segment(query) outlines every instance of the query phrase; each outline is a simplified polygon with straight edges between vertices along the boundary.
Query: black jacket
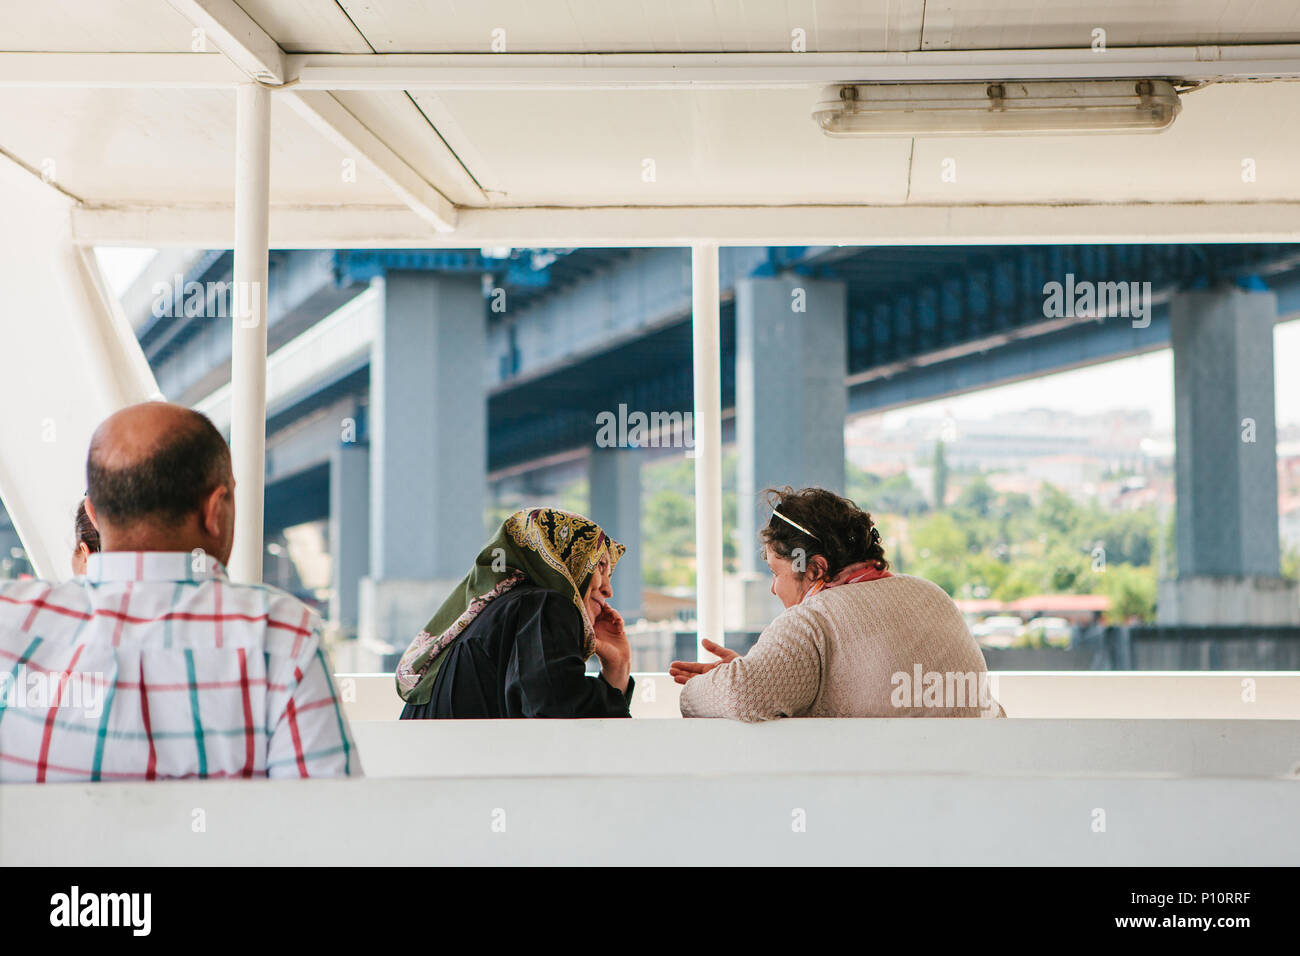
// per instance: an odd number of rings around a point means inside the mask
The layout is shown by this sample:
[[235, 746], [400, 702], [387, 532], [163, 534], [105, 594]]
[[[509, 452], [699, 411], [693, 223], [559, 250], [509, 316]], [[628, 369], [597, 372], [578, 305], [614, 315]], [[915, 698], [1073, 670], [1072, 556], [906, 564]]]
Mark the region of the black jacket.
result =
[[581, 615], [572, 602], [557, 592], [524, 582], [488, 604], [451, 646], [437, 674], [431, 698], [426, 705], [405, 705], [402, 719], [559, 717], [565, 718], [628, 717], [634, 688], [630, 676], [626, 694], [610, 686], [602, 677], [586, 676]]

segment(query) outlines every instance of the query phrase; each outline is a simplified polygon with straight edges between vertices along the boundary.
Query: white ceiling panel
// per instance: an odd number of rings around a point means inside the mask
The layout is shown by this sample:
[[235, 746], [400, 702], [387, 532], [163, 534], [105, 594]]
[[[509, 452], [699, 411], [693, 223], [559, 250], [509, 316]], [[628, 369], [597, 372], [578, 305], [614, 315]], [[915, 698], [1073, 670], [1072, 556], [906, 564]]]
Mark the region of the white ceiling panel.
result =
[[1103, 29], [1105, 46], [1218, 45], [1300, 42], [1300, 5], [1290, 0], [1066, 0], [931, 0], [926, 5], [922, 49], [932, 50], [1092, 48], [1094, 29]]
[[333, 0], [238, 0], [242, 9], [287, 52], [294, 53], [322, 52], [341, 53], [367, 53], [374, 52], [362, 36], [343, 8]]
[[6, 0], [0, 7], [0, 51], [117, 52], [192, 52], [194, 26], [163, 0]]
[[824, 136], [810, 117], [812, 94], [802, 90], [773, 91], [626, 91], [614, 96], [601, 92], [445, 93], [438, 98], [457, 123], [456, 134], [442, 133], [459, 153], [457, 137], [464, 137], [489, 166], [480, 177], [505, 192], [503, 201], [512, 205], [646, 205], [901, 202], [905, 196], [909, 140], [833, 141]]
[[[1300, 82], [1213, 85], [1185, 96], [1183, 115], [1161, 135], [944, 139], [835, 140], [825, 137], [810, 116], [820, 89], [622, 89], [335, 93], [354, 139], [378, 138], [420, 177], [461, 207], [663, 207], [673, 220], [688, 206], [916, 205], [958, 208], [988, 204], [1107, 203], [1300, 202]], [[498, 28], [509, 52], [776, 52], [789, 50], [792, 30], [805, 32], [809, 51], [1086, 47], [1096, 26], [1105, 29], [1108, 46], [1300, 41], [1300, 4], [1249, 0], [1101, 0], [1088, 4], [1058, 0], [712, 0], [566, 0], [239, 0], [250, 17], [290, 52], [489, 52]], [[232, 89], [60, 88], [36, 85], [0, 87], [0, 148], [38, 175], [49, 169], [60, 188], [92, 204], [212, 204], [232, 202], [235, 105]], [[188, 52], [192, 27], [164, 0], [48, 0], [34, 5], [9, 4], [0, 19], [0, 51]], [[401, 199], [362, 159], [320, 133], [287, 104], [292, 93], [273, 94], [272, 203], [336, 211], [392, 206]], [[369, 143], [373, 152], [409, 178], [387, 151]], [[148, 70], [150, 61], [132, 58], [124, 71]], [[545, 208], [530, 216], [561, 215]]]
[[[1215, 85], [1184, 96], [1182, 113], [1169, 130], [1159, 134], [965, 139], [916, 139], [910, 198], [914, 202], [1123, 202], [1300, 200], [1300, 126], [1287, 118], [1295, 116], [1300, 84], [1293, 83]], [[1255, 176], [1254, 181], [1243, 179], [1243, 168]], [[944, 180], [946, 169], [955, 181]]]
[[474, 3], [434, 0], [240, 0], [245, 11], [290, 52], [367, 52], [363, 39], [378, 52], [439, 53], [493, 52], [494, 31], [502, 30], [507, 52], [789, 52], [795, 31], [801, 31], [810, 52], [1091, 47], [1094, 29], [1103, 28], [1107, 46], [1232, 44], [1300, 41], [1300, 3], [1262, 0], [990, 0], [645, 0], [490, 0]]
[[[92, 202], [137, 202], [204, 203], [233, 201], [235, 96], [233, 91], [0, 89], [0, 147], [36, 170], [52, 169], [55, 181], [74, 196]], [[355, 164], [356, 182], [346, 181], [345, 155], [303, 122], [287, 105], [272, 102], [271, 197], [276, 203], [392, 203], [394, 194], [359, 159]]]
[[403, 157], [413, 169], [456, 204], [481, 204], [485, 197], [479, 185], [454, 154], [449, 151], [430, 117], [426, 117], [406, 92], [379, 92], [361, 93], [341, 91], [333, 94], [349, 111], [390, 147]]
[[[452, 0], [339, 0], [341, 6], [378, 53], [493, 52], [494, 30], [504, 30], [506, 52], [790, 52], [795, 29], [802, 31], [808, 51], [836, 52], [918, 49], [924, 0], [645, 0], [497, 0], [469, 3]], [[247, 0], [246, 8], [273, 0]]]

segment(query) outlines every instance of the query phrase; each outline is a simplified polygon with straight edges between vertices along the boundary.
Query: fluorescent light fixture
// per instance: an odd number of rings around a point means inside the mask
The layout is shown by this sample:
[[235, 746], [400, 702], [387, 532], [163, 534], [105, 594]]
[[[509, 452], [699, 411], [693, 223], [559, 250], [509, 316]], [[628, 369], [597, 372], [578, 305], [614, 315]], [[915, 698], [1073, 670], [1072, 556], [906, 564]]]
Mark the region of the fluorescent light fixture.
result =
[[1090, 81], [1004, 81], [988, 83], [844, 84], [826, 88], [812, 115], [827, 135], [835, 137], [982, 136], [997, 135], [1158, 132], [1170, 126], [1181, 109], [1178, 93], [1169, 81], [1156, 79]]

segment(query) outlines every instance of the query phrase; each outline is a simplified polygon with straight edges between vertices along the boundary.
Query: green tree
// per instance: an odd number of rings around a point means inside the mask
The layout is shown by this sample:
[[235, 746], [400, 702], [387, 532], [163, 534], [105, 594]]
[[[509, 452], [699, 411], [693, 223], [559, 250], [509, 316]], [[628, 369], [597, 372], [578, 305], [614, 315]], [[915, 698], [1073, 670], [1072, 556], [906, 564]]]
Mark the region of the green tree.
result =
[[1080, 521], [1080, 507], [1066, 493], [1049, 484], [1043, 484], [1042, 494], [1035, 516], [1039, 524], [1050, 539], [1070, 539], [1075, 535]]
[[905, 515], [924, 513], [929, 509], [924, 494], [914, 485], [906, 473], [902, 472], [883, 478], [846, 461], [846, 495], [862, 509], [871, 513]]
[[1282, 577], [1288, 580], [1294, 581], [1300, 578], [1300, 549], [1292, 548], [1288, 548], [1283, 554], [1281, 562], [1281, 573]]
[[1099, 589], [1110, 598], [1111, 606], [1108, 616], [1112, 621], [1122, 622], [1134, 617], [1147, 622], [1154, 620], [1157, 590], [1157, 578], [1154, 566], [1137, 567], [1127, 564], [1108, 565], [1105, 573], [1100, 575]]
[[1101, 514], [1098, 509], [1093, 509], [1096, 513], [1090, 516], [1088, 523], [1092, 530], [1095, 544], [1099, 544], [1104, 549], [1106, 564], [1121, 563], [1142, 566], [1150, 564], [1155, 560], [1159, 530], [1157, 517], [1152, 511], [1137, 511], [1108, 514]]
[[996, 599], [1006, 602], [1045, 592], [1049, 573], [1046, 563], [1036, 558], [1023, 558], [1015, 561], [1009, 568], [1007, 575], [995, 590], [993, 595]]
[[942, 562], [950, 564], [960, 564], [966, 557], [968, 548], [966, 536], [950, 514], [934, 514], [921, 520], [916, 524], [911, 536], [911, 544], [919, 559], [926, 562]]
[[996, 504], [997, 494], [983, 475], [979, 475], [965, 486], [959, 495], [955, 503], [955, 508], [982, 519], [990, 519]]

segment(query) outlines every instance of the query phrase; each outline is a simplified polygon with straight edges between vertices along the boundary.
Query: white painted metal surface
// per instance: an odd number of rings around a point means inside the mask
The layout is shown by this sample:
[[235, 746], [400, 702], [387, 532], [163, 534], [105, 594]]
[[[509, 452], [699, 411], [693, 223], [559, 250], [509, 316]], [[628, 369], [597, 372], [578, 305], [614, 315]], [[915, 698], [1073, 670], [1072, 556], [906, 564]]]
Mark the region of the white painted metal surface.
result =
[[692, 312], [694, 383], [694, 458], [696, 517], [696, 572], [697, 660], [713, 660], [713, 656], [704, 650], [703, 642], [706, 638], [718, 643], [723, 641], [723, 563], [721, 365], [718, 247], [715, 243], [702, 243], [692, 246]]
[[250, 84], [239, 87], [238, 100], [236, 154], [236, 214], [234, 260], [234, 289], [230, 443], [235, 482], [235, 538], [229, 571], [234, 582], [259, 583], [262, 577], [266, 410], [269, 156], [270, 152], [270, 93], [265, 87]]
[[384, 183], [419, 216], [439, 232], [452, 232], [456, 219], [455, 207], [445, 196], [427, 182], [400, 156], [365, 126], [329, 92], [293, 92], [286, 93], [286, 101], [315, 128], [342, 149], [369, 164]]
[[[272, 248], [472, 248], [488, 246], [567, 247], [685, 246], [710, 238], [721, 245], [915, 245], [1124, 242], [1300, 242], [1300, 200], [1280, 202], [1033, 205], [893, 206], [716, 207], [477, 208], [459, 207], [457, 230], [449, 234], [430, 232], [426, 223], [403, 206], [349, 206], [335, 211], [308, 206], [272, 207]], [[220, 248], [231, 245], [231, 206], [187, 208], [131, 205], [112, 208], [74, 208], [72, 215], [77, 242], [88, 245], [143, 245]]]
[[824, 718], [774, 721], [748, 725], [723, 720], [431, 721], [357, 722], [353, 732], [367, 776], [383, 777], [640, 776], [706, 774], [862, 773], [867, 774], [975, 774], [991, 776], [1080, 776], [1230, 777], [1293, 780], [1300, 800], [1300, 745], [1294, 721], [1052, 719], [867, 719]]
[[158, 388], [141, 349], [115, 299], [104, 285], [92, 253], [71, 243], [68, 199], [0, 157], [0, 203], [6, 225], [0, 229], [0, 287], [4, 296], [0, 317], [0, 380], [6, 411], [0, 415], [0, 494], [38, 575], [58, 580], [70, 577], [75, 510], [85, 490], [85, 462], [91, 433], [104, 416], [121, 406], [154, 397]]
[[[414, 858], [427, 865], [690, 864], [773, 865], [825, 864], [903, 866], [968, 865], [1292, 865], [1300, 855], [1300, 807], [1295, 780], [1030, 776], [891, 774], [765, 774], [373, 780], [172, 782], [168, 783], [10, 785], [4, 789], [0, 831], [0, 866], [181, 865], [409, 865]], [[701, 813], [723, 812], [722, 821], [699, 830]], [[193, 810], [201, 804], [207, 829], [193, 832]], [[1106, 831], [1094, 831], [1095, 809], [1104, 808]], [[681, 839], [692, 826], [701, 838]]]
[[236, 0], [168, 0], [171, 6], [200, 30], [205, 42], [209, 42], [222, 51], [242, 70], [252, 78], [261, 82], [279, 85], [285, 81], [284, 54], [278, 45], [248, 14]]
[[[1005, 671], [992, 673], [991, 692], [1012, 719], [1080, 719], [1245, 720], [1300, 721], [1300, 672], [1049, 672]], [[389, 674], [336, 674], [348, 719], [356, 721], [397, 721], [402, 705]], [[631, 711], [633, 718], [680, 718], [679, 700], [681, 688], [665, 673], [638, 673]]]
[[1063, 49], [1009, 49], [1005, 45], [986, 50], [829, 53], [825, 52], [587, 53], [516, 54], [512, 53], [340, 55], [306, 54], [289, 57], [288, 74], [304, 89], [489, 91], [775, 90], [853, 82], [884, 83], [1166, 77], [1192, 82], [1300, 78], [1300, 44], [1092, 49], [1083, 44]]

